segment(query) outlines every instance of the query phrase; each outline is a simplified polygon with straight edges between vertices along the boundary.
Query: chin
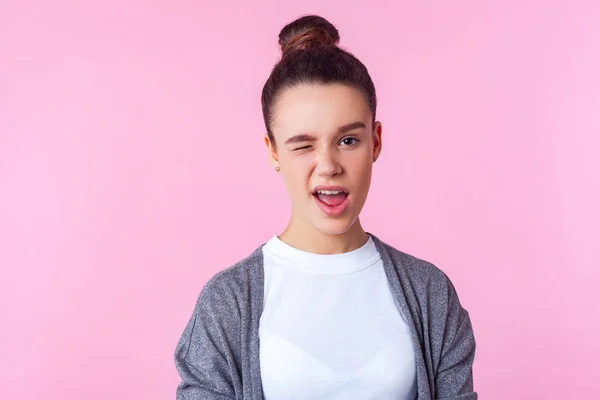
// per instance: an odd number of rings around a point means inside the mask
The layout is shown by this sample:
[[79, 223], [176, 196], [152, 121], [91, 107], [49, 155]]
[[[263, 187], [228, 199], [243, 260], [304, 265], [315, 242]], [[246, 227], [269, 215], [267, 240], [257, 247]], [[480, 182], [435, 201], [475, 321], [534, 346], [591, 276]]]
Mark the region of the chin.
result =
[[317, 221], [313, 224], [314, 228], [323, 233], [330, 235], [340, 235], [346, 233], [353, 225], [355, 219], [345, 218], [340, 219], [322, 220]]

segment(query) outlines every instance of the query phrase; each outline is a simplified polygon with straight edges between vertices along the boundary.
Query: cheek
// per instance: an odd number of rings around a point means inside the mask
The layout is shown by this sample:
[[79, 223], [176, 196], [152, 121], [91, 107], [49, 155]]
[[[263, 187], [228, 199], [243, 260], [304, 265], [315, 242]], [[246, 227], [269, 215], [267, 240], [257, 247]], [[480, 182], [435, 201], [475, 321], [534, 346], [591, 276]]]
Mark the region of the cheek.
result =
[[295, 164], [293, 163], [287, 167], [289, 168], [284, 176], [286, 186], [289, 193], [293, 195], [299, 195], [306, 194], [309, 189], [309, 176], [308, 169], [297, 163]]
[[362, 152], [359, 154], [353, 154], [352, 157], [349, 157], [346, 163], [347, 169], [348, 171], [352, 171], [352, 175], [358, 179], [359, 177], [368, 176], [372, 167], [372, 156], [367, 152]]
[[357, 191], [364, 195], [367, 191], [368, 192], [371, 179], [372, 167], [372, 163], [369, 161], [360, 163], [359, 162], [352, 164], [352, 170], [348, 172], [350, 172], [351, 178], [354, 186]]
[[360, 172], [360, 178], [359, 176], [360, 181], [359, 184], [361, 185], [361, 189], [366, 190], [368, 190], [368, 186], [370, 182], [371, 178], [371, 167], [369, 166], [365, 166]]
[[313, 163], [312, 157], [307, 154], [303, 154], [286, 160], [286, 165], [290, 174], [290, 178], [295, 181], [299, 181], [306, 180], [306, 177], [310, 175], [311, 170], [311, 166]]

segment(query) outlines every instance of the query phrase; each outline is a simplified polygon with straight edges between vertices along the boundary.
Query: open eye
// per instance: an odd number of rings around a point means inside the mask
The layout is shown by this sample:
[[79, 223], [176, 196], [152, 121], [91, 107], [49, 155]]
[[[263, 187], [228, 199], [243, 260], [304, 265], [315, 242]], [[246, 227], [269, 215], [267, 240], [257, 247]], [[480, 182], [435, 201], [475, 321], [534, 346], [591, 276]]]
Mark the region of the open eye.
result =
[[346, 146], [351, 146], [356, 144], [360, 141], [357, 138], [349, 136], [342, 139], [340, 143], [345, 145]]

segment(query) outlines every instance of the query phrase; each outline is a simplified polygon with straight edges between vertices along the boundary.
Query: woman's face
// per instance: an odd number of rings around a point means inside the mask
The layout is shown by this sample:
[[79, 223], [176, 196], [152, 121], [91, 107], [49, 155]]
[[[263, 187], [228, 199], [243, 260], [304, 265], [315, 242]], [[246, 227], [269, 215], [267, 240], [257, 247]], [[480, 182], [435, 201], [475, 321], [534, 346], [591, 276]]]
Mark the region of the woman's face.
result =
[[274, 104], [272, 129], [275, 140], [275, 146], [265, 137], [272, 163], [278, 165], [292, 203], [292, 223], [302, 223], [328, 234], [341, 234], [346, 232], [357, 220], [366, 200], [371, 181], [372, 163], [381, 151], [381, 125], [379, 121], [372, 127], [372, 114], [362, 92], [343, 84], [301, 84], [285, 90], [277, 97]]

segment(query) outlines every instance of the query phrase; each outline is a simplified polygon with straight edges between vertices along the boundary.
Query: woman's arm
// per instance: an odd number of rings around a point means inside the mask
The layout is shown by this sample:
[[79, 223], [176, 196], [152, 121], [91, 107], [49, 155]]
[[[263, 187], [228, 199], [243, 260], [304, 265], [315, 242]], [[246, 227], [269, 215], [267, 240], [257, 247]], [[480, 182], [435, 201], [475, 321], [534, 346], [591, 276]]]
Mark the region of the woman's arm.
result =
[[468, 312], [462, 307], [452, 283], [447, 280], [447, 311], [441, 316], [444, 321], [444, 326], [442, 339], [441, 354], [435, 376], [435, 399], [440, 400], [477, 400], [477, 394], [473, 389], [473, 373], [472, 368], [475, 354], [476, 346], [473, 330]]

